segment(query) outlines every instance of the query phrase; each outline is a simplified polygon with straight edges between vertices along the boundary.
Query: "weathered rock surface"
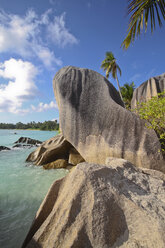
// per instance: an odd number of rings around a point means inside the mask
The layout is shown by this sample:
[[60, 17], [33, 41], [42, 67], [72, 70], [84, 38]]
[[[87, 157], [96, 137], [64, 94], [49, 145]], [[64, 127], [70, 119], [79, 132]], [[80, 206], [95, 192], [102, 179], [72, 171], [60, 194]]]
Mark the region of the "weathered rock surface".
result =
[[82, 157], [77, 151], [75, 148], [71, 148], [69, 152], [69, 158], [68, 162], [73, 165], [76, 165], [82, 162], [86, 162], [85, 161]]
[[9, 150], [11, 149], [5, 146], [0, 146], [0, 151], [5, 150]]
[[37, 165], [42, 165], [50, 163], [58, 159], [68, 159], [69, 157], [69, 151], [73, 146], [60, 134], [42, 143], [43, 144], [30, 154], [26, 160], [28, 162], [33, 162]]
[[38, 140], [33, 139], [26, 137], [21, 137], [15, 142], [13, 143], [18, 144], [18, 143], [22, 144], [35, 145], [35, 146], [38, 145], [42, 144], [42, 142]]
[[78, 68], [69, 66], [61, 69], [55, 76], [53, 82], [54, 93], [59, 107], [60, 123], [61, 130], [64, 136], [76, 149], [87, 162], [94, 163], [104, 164], [107, 157], [111, 157], [124, 158], [139, 167], [151, 168], [165, 172], [165, 162], [162, 155], [159, 151], [161, 149], [159, 141], [154, 131], [146, 128], [143, 120], [140, 120], [136, 115], [125, 109], [117, 91], [109, 81], [98, 73], [91, 70]]
[[131, 103], [131, 108], [133, 109], [137, 107], [137, 102], [145, 102], [150, 99], [154, 96], [157, 96], [157, 94], [163, 92], [165, 89], [165, 73], [159, 76], [150, 78], [150, 79], [143, 83], [137, 88], [135, 90], [133, 94], [133, 97]]
[[48, 248], [64, 248], [68, 247], [76, 248], [80, 247], [91, 248], [113, 248], [117, 247], [128, 248], [142, 247], [149, 248], [165, 248], [165, 182], [158, 177], [156, 178], [143, 172], [141, 169], [137, 168], [127, 161], [120, 159], [107, 159], [107, 166], [94, 164], [81, 163], [70, 173], [65, 177], [55, 182], [50, 189], [39, 209], [22, 248], [32, 248], [37, 247]]
[[69, 165], [68, 164], [67, 160], [63, 159], [57, 159], [57, 160], [47, 164], [43, 165], [43, 168], [46, 169], [56, 169], [65, 168]]

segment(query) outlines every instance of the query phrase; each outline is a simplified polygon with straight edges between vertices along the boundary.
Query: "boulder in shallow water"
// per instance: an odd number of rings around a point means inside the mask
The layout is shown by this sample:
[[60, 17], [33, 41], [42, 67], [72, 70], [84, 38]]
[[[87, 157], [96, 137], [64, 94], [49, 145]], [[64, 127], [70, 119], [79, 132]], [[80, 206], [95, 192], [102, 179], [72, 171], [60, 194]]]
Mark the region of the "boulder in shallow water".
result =
[[133, 109], [137, 107], [137, 103], [145, 102], [149, 100], [153, 97], [158, 95], [158, 93], [160, 93], [164, 91], [165, 89], [165, 73], [159, 76], [153, 77], [148, 80], [140, 85], [139, 87], [135, 89], [131, 102], [131, 108]]
[[0, 146], [0, 151], [5, 150], [11, 150], [11, 149], [5, 146]]
[[35, 145], [36, 146], [42, 144], [42, 142], [38, 140], [33, 139], [26, 137], [20, 137], [15, 143], [15, 144], [19, 143], [22, 144]]
[[32, 148], [33, 146], [34, 145], [26, 144], [17, 144], [12, 147], [14, 148]]
[[38, 211], [28, 234], [23, 244], [22, 248], [32, 248], [37, 247], [48, 248], [63, 248], [67, 247], [78, 248], [76, 247], [97, 248], [113, 248], [117, 247], [128, 248], [136, 247], [155, 248], [165, 248], [165, 182], [158, 177], [156, 178], [148, 174], [137, 168], [127, 161], [121, 159], [113, 161], [107, 161], [107, 165], [81, 163], [70, 173], [65, 177], [57, 181], [53, 184]]
[[26, 160], [28, 162], [33, 162], [37, 165], [42, 165], [47, 164], [51, 162], [55, 161], [58, 159], [68, 159], [69, 157], [69, 152], [72, 147], [73, 149], [73, 146], [63, 137], [64, 136], [60, 134], [56, 136], [42, 143], [43, 144], [30, 154]]
[[160, 151], [161, 149], [159, 139], [154, 131], [146, 128], [145, 122], [129, 111], [125, 109], [117, 91], [109, 81], [97, 72], [91, 70], [68, 66], [59, 70], [55, 76], [53, 82], [54, 93], [59, 107], [59, 116], [60, 128], [66, 140], [71, 143], [85, 160], [90, 163], [95, 163], [104, 164], [107, 157], [112, 157], [123, 158], [133, 163], [138, 167], [144, 167], [159, 170], [165, 172], [165, 161]]

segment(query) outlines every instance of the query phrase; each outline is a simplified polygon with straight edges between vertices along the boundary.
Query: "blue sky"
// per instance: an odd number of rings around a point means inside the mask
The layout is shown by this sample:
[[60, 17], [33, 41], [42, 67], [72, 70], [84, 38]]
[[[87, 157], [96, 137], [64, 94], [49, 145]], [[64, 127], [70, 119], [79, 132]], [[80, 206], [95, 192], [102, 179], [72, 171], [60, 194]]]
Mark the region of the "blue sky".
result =
[[[63, 66], [70, 65], [92, 69], [104, 75], [104, 71], [100, 68], [101, 63], [105, 56], [105, 51], [112, 51], [122, 71], [122, 75], [119, 79], [121, 87], [124, 83], [133, 81], [137, 87], [146, 80], [153, 76], [159, 75], [165, 72], [164, 64], [165, 52], [165, 24], [160, 30], [159, 26], [152, 35], [149, 30], [139, 38], [125, 51], [121, 48], [121, 44], [126, 35], [129, 17], [127, 15], [127, 0], [67, 0], [17, 0], [13, 1], [5, 0], [1, 0], [0, 11], [0, 122], [14, 123], [19, 122], [41, 121], [58, 119], [59, 114], [52, 87], [52, 80], [56, 72]], [[110, 77], [109, 80], [117, 88], [116, 82]]]

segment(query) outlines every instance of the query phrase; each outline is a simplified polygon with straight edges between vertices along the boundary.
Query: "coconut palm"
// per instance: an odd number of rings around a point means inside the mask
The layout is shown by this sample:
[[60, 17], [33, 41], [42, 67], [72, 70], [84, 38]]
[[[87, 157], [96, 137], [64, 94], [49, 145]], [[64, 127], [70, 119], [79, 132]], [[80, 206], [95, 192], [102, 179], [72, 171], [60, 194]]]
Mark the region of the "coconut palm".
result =
[[127, 109], [130, 109], [131, 107], [131, 102], [133, 94], [135, 87], [135, 86], [134, 82], [130, 83], [130, 84], [128, 83], [124, 84], [121, 88], [121, 93], [122, 95]]
[[106, 71], [106, 76], [107, 80], [109, 78], [109, 74], [111, 73], [113, 78], [116, 79], [119, 91], [120, 96], [123, 101], [122, 95], [120, 89], [119, 81], [118, 80], [117, 73], [118, 71], [121, 76], [121, 70], [117, 63], [116, 64], [116, 60], [112, 52], [106, 52], [106, 58], [102, 61], [101, 68], [103, 68], [104, 71]]
[[128, 10], [128, 14], [132, 14], [129, 20], [128, 33], [125, 39], [122, 44], [123, 48], [127, 49], [132, 41], [134, 41], [135, 37], [139, 36], [144, 26], [146, 32], [148, 25], [148, 19], [150, 19], [151, 31], [152, 33], [155, 28], [155, 18], [156, 20], [155, 14], [157, 17], [158, 23], [161, 28], [162, 24], [161, 18], [160, 15], [161, 12], [163, 19], [165, 19], [165, 0], [129, 0]]

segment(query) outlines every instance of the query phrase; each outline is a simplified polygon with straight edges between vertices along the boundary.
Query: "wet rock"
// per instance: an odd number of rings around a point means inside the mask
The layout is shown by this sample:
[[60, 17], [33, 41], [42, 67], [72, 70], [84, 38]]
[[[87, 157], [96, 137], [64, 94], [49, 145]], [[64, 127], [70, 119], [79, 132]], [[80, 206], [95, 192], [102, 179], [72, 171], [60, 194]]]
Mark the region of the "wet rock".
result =
[[42, 144], [44, 142], [42, 142], [38, 140], [33, 139], [26, 137], [20, 137], [15, 143], [14, 141], [15, 144], [19, 143], [23, 143], [37, 146], [38, 145]]
[[11, 150], [11, 149], [5, 146], [0, 146], [0, 151], [5, 150]]

